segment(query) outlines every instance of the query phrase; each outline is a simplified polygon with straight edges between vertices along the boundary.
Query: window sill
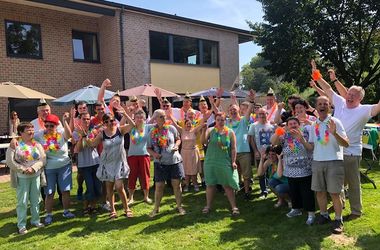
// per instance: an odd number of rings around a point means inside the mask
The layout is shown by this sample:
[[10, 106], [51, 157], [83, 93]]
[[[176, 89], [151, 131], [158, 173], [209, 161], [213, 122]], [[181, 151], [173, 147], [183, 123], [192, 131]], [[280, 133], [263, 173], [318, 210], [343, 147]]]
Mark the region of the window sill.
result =
[[80, 63], [84, 63], [97, 64], [101, 64], [101, 62], [99, 61], [91, 61], [76, 59], [74, 59], [73, 62]]
[[150, 62], [151, 63], [155, 63], [171, 65], [180, 66], [196, 67], [209, 68], [220, 68], [219, 66], [215, 66], [204, 64], [194, 64], [178, 63], [172, 63], [168, 61], [160, 60], [151, 59]]

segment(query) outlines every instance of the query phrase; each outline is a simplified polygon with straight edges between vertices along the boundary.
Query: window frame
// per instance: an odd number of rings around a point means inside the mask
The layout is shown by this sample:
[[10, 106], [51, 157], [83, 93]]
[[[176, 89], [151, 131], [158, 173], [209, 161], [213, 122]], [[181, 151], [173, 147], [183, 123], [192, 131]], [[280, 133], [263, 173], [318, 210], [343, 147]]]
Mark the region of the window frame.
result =
[[[100, 54], [98, 34], [97, 32], [90, 32], [78, 30], [72, 29], [72, 38], [71, 36], [72, 51], [73, 61], [76, 62], [87, 63], [100, 64], [101, 62], [100, 58]], [[97, 60], [76, 59], [75, 60], [74, 47], [73, 41], [74, 39], [74, 32], [76, 32], [82, 34], [90, 35], [94, 35], [96, 39], [96, 50], [98, 58]]]
[[[42, 39], [42, 34], [41, 25], [39, 24], [26, 22], [18, 21], [14, 21], [9, 19], [5, 19], [4, 22], [6, 46], [6, 51], [7, 57], [13, 58], [28, 59], [35, 59], [39, 60], [43, 59]], [[39, 37], [38, 41], [40, 46], [39, 47], [39, 54], [38, 56], [28, 55], [13, 54], [8, 52], [8, 47], [10, 44], [7, 31], [8, 31], [7, 24], [9, 23], [15, 23], [23, 25], [28, 25], [37, 26], [39, 30]]]
[[[161, 63], [166, 64], [179, 65], [193, 67], [201, 67], [216, 68], [220, 68], [220, 56], [219, 41], [214, 41], [212, 40], [193, 37], [187, 36], [177, 35], [169, 33], [162, 32], [151, 30], [149, 30], [149, 50], [150, 62], [155, 63]], [[199, 64], [194, 64], [182, 63], [174, 62], [174, 45], [173, 41], [175, 36], [180, 37], [195, 39], [197, 39], [198, 47]], [[150, 37], [151, 33], [159, 33], [157, 34], [167, 35], [169, 39], [168, 40], [169, 60], [156, 59], [152, 59], [151, 56], [151, 48]], [[203, 60], [204, 56], [204, 52], [203, 41], [207, 41], [214, 42], [217, 44], [217, 63], [216, 65], [208, 64], [204, 64]]]

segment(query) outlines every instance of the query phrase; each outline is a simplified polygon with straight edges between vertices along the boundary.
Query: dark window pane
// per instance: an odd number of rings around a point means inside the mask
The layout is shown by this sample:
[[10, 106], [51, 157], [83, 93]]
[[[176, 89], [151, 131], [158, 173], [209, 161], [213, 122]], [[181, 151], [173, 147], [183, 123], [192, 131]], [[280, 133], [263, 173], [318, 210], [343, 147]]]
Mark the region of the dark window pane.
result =
[[42, 58], [41, 37], [40, 25], [34, 24], [23, 23], [11, 21], [6, 21], [6, 33], [7, 51], [7, 55], [16, 57], [33, 58]]
[[150, 32], [150, 55], [151, 59], [162, 60], [170, 61], [169, 60], [169, 36], [170, 35], [156, 32]]
[[203, 40], [203, 64], [208, 65], [214, 66], [218, 66], [218, 42], [210, 41]]
[[90, 33], [75, 31], [72, 32], [73, 36], [72, 40], [73, 46], [73, 54], [74, 60], [89, 62], [99, 62], [99, 55], [98, 50], [97, 35], [94, 33]]
[[174, 63], [197, 64], [199, 64], [199, 54], [198, 43], [198, 39], [178, 36], [173, 36]]

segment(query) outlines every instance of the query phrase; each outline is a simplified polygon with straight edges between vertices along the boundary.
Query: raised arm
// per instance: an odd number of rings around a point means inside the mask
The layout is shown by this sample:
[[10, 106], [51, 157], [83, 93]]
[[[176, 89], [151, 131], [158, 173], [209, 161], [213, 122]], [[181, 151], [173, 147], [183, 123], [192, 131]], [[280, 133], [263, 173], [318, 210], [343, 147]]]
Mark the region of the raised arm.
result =
[[343, 136], [338, 133], [337, 134], [336, 124], [331, 118], [328, 123], [328, 127], [330, 134], [332, 134], [335, 138], [337, 142], [339, 145], [347, 148], [349, 145], [349, 140], [347, 136]]
[[283, 102], [280, 102], [278, 105], [278, 107], [275, 114], [274, 121], [276, 124], [280, 124], [282, 123], [281, 114], [282, 110], [284, 109], [285, 105]]
[[102, 140], [103, 134], [102, 136], [103, 132], [101, 128], [98, 134], [95, 138], [96, 139], [92, 139], [86, 138], [85, 140], [86, 144], [91, 147], [96, 147]]
[[334, 70], [333, 69], [329, 69], [328, 71], [330, 79], [331, 82], [334, 83], [337, 90], [339, 94], [340, 95], [345, 99], [346, 99], [348, 90], [347, 89], [337, 78]]
[[283, 163], [282, 154], [278, 155], [277, 154], [278, 159], [278, 163], [277, 172], [278, 177], [281, 178], [283, 175]]
[[371, 110], [371, 115], [372, 117], [377, 116], [380, 112], [380, 99], [379, 101]]
[[322, 89], [326, 94], [332, 104], [332, 97], [334, 93], [334, 92], [330, 84], [325, 81], [322, 76], [318, 69], [317, 70], [316, 64], [314, 60], [311, 61], [312, 71], [312, 76], [314, 81], [318, 81], [317, 82]]
[[250, 117], [251, 112], [252, 114], [253, 108], [255, 101], [256, 92], [252, 89], [250, 89], [248, 97], [248, 100], [250, 104], [249, 103], [248, 109], [245, 115], [244, 115], [246, 119], [246, 121], [250, 122], [249, 121]]
[[160, 108], [163, 109], [163, 99], [161, 93], [161, 91], [157, 88], [155, 88], [154, 90], [154, 94], [155, 93], [158, 100], [160, 104]]
[[69, 117], [69, 113], [67, 112], [65, 112], [62, 118], [64, 129], [64, 136], [65, 140], [69, 140], [71, 138], [72, 134], [71, 128], [70, 127], [68, 123], [67, 124], [67, 120]]
[[209, 96], [208, 98], [211, 106], [211, 108], [214, 113], [218, 113], [219, 111], [218, 106], [217, 108], [216, 102], [213, 96]]
[[105, 104], [104, 98], [105, 94], [105, 92], [106, 88], [111, 86], [111, 82], [108, 78], [104, 80], [99, 90], [98, 95], [98, 101], [103, 103]]
[[327, 94], [320, 88], [319, 88], [314, 80], [310, 80], [309, 85], [310, 83], [310, 87], [312, 87], [316, 92], [317, 90], [317, 93], [321, 96], [326, 96], [327, 98]]

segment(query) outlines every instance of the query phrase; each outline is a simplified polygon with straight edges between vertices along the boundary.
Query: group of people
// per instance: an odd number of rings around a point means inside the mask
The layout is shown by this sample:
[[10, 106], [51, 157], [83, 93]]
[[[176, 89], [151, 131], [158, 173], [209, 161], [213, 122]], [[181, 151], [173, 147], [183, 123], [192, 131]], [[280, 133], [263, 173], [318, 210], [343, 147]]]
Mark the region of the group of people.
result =
[[[64, 211], [63, 216], [67, 218], [76, 217], [70, 210], [70, 191], [72, 187], [72, 155], [76, 155], [78, 194], [83, 200], [83, 215], [97, 213], [99, 201], [109, 205], [110, 219], [117, 218], [114, 194], [116, 190], [123, 205], [123, 216], [129, 218], [134, 216], [130, 207], [134, 202], [137, 178], [144, 195], [144, 201], [149, 204], [153, 203], [149, 195], [151, 158], [154, 164], [154, 206], [149, 216], [154, 217], [158, 214], [166, 183], [170, 184], [174, 192], [177, 212], [181, 215], [187, 214], [182, 205], [182, 192], [187, 192], [193, 187], [195, 192], [199, 191], [200, 183], [206, 185], [206, 204], [201, 213], [207, 214], [211, 212], [216, 191], [222, 187], [229, 202], [233, 217], [240, 214], [236, 201], [236, 192], [241, 189], [246, 200], [251, 200], [253, 173], [253, 164], [257, 167], [257, 172], [262, 199], [268, 195], [268, 188], [278, 197], [274, 207], [289, 206], [291, 210], [286, 215], [290, 218], [302, 215], [303, 211], [308, 213], [306, 224], [323, 224], [331, 221], [327, 208], [328, 204], [327, 192], [332, 199], [335, 216], [333, 223], [333, 233], [343, 232], [342, 210], [345, 197], [343, 191], [344, 185], [348, 186], [348, 190], [351, 212], [349, 220], [362, 216], [362, 207], [359, 170], [362, 144], [361, 133], [367, 121], [380, 112], [380, 102], [375, 105], [361, 105], [365, 90], [357, 86], [352, 86], [348, 89], [337, 79], [333, 70], [329, 70], [330, 83], [326, 82], [312, 60], [312, 87], [317, 89], [319, 95], [314, 108], [306, 101], [295, 95], [288, 97], [289, 110], [285, 110], [285, 103], [277, 103], [272, 89], [268, 92], [265, 106], [255, 102], [255, 92], [251, 89], [246, 101], [239, 104], [234, 96], [229, 104], [221, 98], [221, 91], [217, 92], [216, 97], [200, 98], [197, 110], [192, 107], [192, 98], [185, 94], [181, 108], [174, 108], [157, 88], [156, 94], [161, 106], [149, 117], [144, 101], [131, 97], [127, 103], [122, 103], [119, 94], [114, 95], [107, 106], [104, 100], [105, 89], [112, 85], [108, 78], [103, 82], [99, 92], [98, 101], [94, 106], [95, 116], [90, 115], [84, 102], [78, 103], [76, 107], [63, 115], [62, 119], [51, 113], [50, 106], [42, 101], [38, 107], [38, 118], [30, 122], [17, 123], [18, 138], [13, 140], [7, 152], [6, 162], [11, 169], [12, 185], [17, 189], [17, 224], [20, 235], [26, 233], [28, 202], [32, 214], [31, 225], [39, 227], [53, 223], [52, 211], [55, 191], [59, 191]], [[46, 216], [42, 224], [39, 217], [39, 203], [41, 194], [45, 201]], [[321, 214], [316, 218], [315, 194]], [[330, 84], [335, 84], [338, 94], [333, 90]], [[83, 181], [87, 187], [83, 197]], [[333, 117], [330, 107], [334, 106]]]

